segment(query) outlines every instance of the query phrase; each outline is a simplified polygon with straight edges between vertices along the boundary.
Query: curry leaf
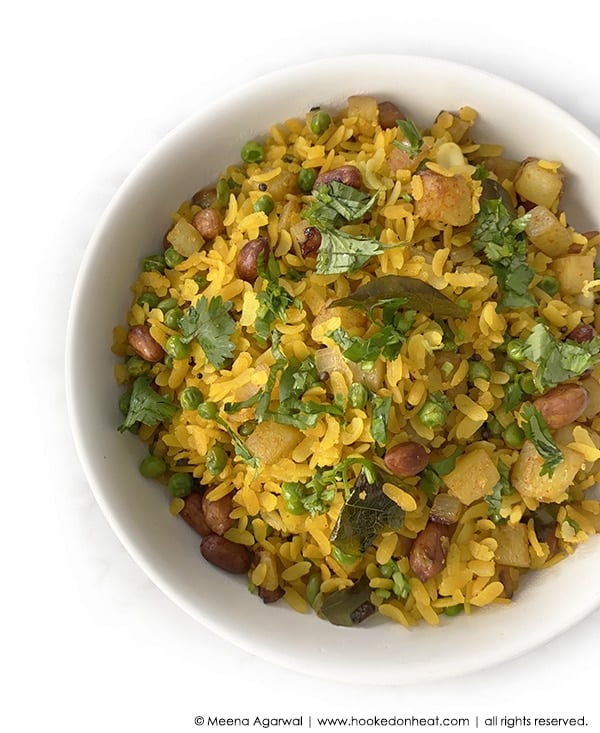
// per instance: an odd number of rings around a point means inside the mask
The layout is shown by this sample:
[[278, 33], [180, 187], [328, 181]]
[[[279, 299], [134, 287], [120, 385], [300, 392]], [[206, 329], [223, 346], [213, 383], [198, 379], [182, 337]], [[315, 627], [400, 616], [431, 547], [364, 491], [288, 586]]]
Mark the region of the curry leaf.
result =
[[324, 599], [319, 612], [323, 617], [335, 625], [344, 626], [353, 626], [362, 621], [374, 612], [375, 608], [370, 601], [371, 591], [369, 579], [366, 575], [350, 587], [333, 592]]
[[353, 489], [345, 503], [339, 515], [330, 537], [331, 542], [342, 551], [354, 555], [363, 554], [382, 531], [400, 529], [404, 521], [404, 512], [398, 505], [383, 492], [383, 482], [379, 475], [367, 477], [364, 467], [357, 479]]
[[347, 306], [371, 311], [374, 307], [383, 306], [390, 301], [401, 299], [401, 304], [408, 308], [438, 317], [444, 316], [448, 317], [465, 318], [468, 314], [465, 309], [441, 293], [430, 285], [415, 278], [396, 275], [386, 275], [357, 288], [351, 295], [334, 301], [331, 306]]

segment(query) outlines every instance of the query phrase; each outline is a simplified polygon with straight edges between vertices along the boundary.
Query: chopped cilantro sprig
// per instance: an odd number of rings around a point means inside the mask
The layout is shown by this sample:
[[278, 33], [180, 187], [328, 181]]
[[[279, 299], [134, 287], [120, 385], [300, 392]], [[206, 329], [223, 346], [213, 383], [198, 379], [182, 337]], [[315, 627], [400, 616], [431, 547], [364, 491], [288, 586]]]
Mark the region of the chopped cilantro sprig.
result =
[[564, 456], [562, 452], [556, 444], [550, 432], [543, 415], [530, 403], [526, 403], [521, 410], [521, 415], [523, 419], [522, 426], [526, 436], [534, 445], [538, 453], [545, 459], [540, 474], [541, 476], [545, 475], [552, 476], [555, 469], [564, 461]]
[[182, 343], [191, 343], [195, 338], [202, 348], [208, 361], [217, 368], [221, 368], [226, 361], [232, 357], [235, 350], [235, 344], [229, 339], [235, 330], [235, 322], [229, 314], [233, 304], [230, 300], [224, 303], [220, 295], [210, 299], [203, 295], [196, 303], [188, 308], [180, 320], [181, 334]]
[[515, 219], [500, 198], [488, 199], [483, 197], [480, 201], [480, 211], [477, 216], [475, 229], [473, 233], [473, 251], [483, 253], [497, 278], [502, 294], [499, 304], [507, 308], [525, 308], [535, 305], [535, 301], [528, 291], [534, 272], [527, 262], [528, 241], [522, 234], [529, 219], [528, 214]]
[[119, 432], [125, 432], [139, 422], [149, 426], [153, 426], [172, 418], [176, 413], [178, 409], [177, 405], [168, 398], [155, 391], [151, 385], [152, 381], [150, 377], [140, 376], [134, 380], [126, 417], [118, 428]]

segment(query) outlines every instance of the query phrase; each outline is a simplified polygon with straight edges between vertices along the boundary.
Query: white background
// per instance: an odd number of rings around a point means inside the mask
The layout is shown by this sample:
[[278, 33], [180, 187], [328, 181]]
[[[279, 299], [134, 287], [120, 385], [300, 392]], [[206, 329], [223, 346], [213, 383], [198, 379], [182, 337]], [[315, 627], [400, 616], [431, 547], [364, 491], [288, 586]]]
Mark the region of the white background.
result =
[[190, 619], [155, 588], [130, 559], [108, 527], [86, 484], [71, 440], [64, 404], [63, 354], [69, 298], [80, 259], [97, 219], [124, 177], [167, 131], [212, 99], [258, 75], [297, 62], [347, 53], [394, 52], [437, 56], [478, 66], [541, 92], [600, 134], [600, 106], [597, 26], [588, 15], [592, 4], [580, 2], [499, 2], [379, 0], [372, 2], [308, 0], [296, 4], [266, 0], [240, 3], [172, 0], [168, 3], [103, 0], [95, 3], [58, 1], [13, 4], [0, 21], [0, 57], [2, 80], [1, 142], [3, 335], [2, 377], [3, 439], [0, 626], [1, 634], [0, 731], [169, 731], [194, 731], [194, 715], [271, 716], [286, 714], [487, 715], [587, 714], [591, 730], [600, 730], [597, 669], [600, 611], [545, 646], [491, 670], [441, 683], [379, 688], [325, 682], [278, 668], [231, 646]]

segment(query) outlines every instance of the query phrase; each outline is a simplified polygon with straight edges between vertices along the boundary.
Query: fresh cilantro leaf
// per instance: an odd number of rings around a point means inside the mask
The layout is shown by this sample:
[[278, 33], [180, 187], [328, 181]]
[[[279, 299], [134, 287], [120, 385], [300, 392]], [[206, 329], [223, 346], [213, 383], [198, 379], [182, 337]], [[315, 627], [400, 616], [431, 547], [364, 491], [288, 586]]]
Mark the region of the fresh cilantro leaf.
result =
[[257, 457], [252, 454], [245, 445], [239, 436], [219, 414], [215, 419], [215, 420], [229, 435], [234, 447], [235, 454], [241, 458], [243, 462], [256, 470], [260, 469], [260, 463]]
[[408, 153], [409, 157], [414, 158], [420, 151], [424, 142], [420, 132], [413, 121], [409, 119], [398, 120], [396, 124], [405, 137], [405, 141], [394, 141], [394, 145], [400, 149]]
[[457, 459], [463, 452], [462, 448], [458, 447], [447, 457], [430, 463], [421, 474], [419, 484], [419, 488], [424, 492], [428, 499], [432, 500], [438, 492], [440, 488], [444, 483], [443, 476], [449, 473], [454, 469]]
[[371, 195], [338, 181], [333, 181], [319, 186], [312, 192], [317, 201], [304, 212], [304, 218], [314, 225], [320, 227], [331, 227], [335, 228], [345, 223], [360, 221], [372, 207], [377, 198], [378, 193]]
[[279, 283], [280, 271], [276, 258], [270, 253], [266, 270], [259, 265], [259, 273], [265, 282], [264, 290], [257, 294], [257, 299], [259, 303], [255, 325], [255, 335], [258, 341], [264, 345], [269, 338], [273, 322], [277, 320], [285, 322], [287, 313], [287, 308], [293, 305], [301, 310], [302, 306], [301, 302], [293, 296]]
[[371, 420], [370, 431], [374, 440], [381, 445], [387, 444], [387, 428], [392, 401], [391, 396], [382, 397], [375, 394], [371, 401]]
[[223, 302], [221, 296], [217, 296], [209, 300], [203, 295], [196, 303], [188, 308], [181, 319], [181, 340], [185, 343], [191, 343], [195, 338], [202, 348], [208, 361], [217, 368], [221, 368], [226, 361], [233, 356], [235, 349], [235, 344], [229, 340], [235, 329], [235, 322], [229, 313], [232, 307], [232, 301]]
[[356, 236], [340, 230], [322, 228], [321, 233], [321, 243], [317, 255], [316, 270], [317, 274], [340, 274], [360, 270], [369, 260], [372, 256], [384, 253], [384, 247], [375, 239], [363, 236]]
[[589, 369], [593, 368], [600, 359], [600, 336], [596, 337], [590, 341], [581, 343], [570, 340], [562, 341], [554, 337], [544, 324], [538, 323], [534, 328], [524, 344], [522, 352], [524, 357], [535, 364], [534, 377], [534, 383], [538, 391], [542, 392], [567, 380], [580, 376]]
[[350, 335], [342, 328], [335, 329], [327, 334], [341, 347], [344, 358], [356, 363], [367, 362], [373, 362], [381, 355], [387, 360], [392, 361], [396, 359], [406, 339], [405, 335], [397, 330], [392, 324], [382, 327], [367, 339]]
[[484, 497], [488, 505], [488, 517], [496, 524], [506, 521], [500, 516], [500, 510], [503, 496], [509, 495], [514, 492], [509, 480], [509, 467], [500, 459], [497, 466], [500, 477], [499, 481], [493, 488], [491, 493]]
[[509, 308], [520, 308], [532, 306], [536, 303], [527, 290], [534, 276], [534, 271], [527, 263], [527, 240], [522, 235], [530, 217], [529, 213], [516, 220], [500, 198], [482, 198], [473, 235], [473, 247], [476, 252], [483, 252], [497, 278], [502, 294], [500, 305]]
[[152, 378], [141, 376], [134, 380], [127, 414], [124, 420], [118, 428], [119, 432], [124, 432], [132, 427], [138, 422], [151, 426], [156, 425], [173, 417], [179, 408], [168, 398], [155, 391], [151, 386]]
[[554, 441], [543, 416], [532, 404], [528, 403], [523, 406], [521, 413], [523, 420], [522, 426], [526, 436], [534, 445], [538, 453], [545, 459], [540, 474], [541, 476], [546, 475], [552, 476], [556, 467], [562, 463], [564, 459], [563, 454]]
[[517, 380], [506, 383], [504, 390], [504, 400], [503, 405], [505, 411], [510, 412], [516, 408], [521, 402], [523, 398], [523, 391], [517, 378]]

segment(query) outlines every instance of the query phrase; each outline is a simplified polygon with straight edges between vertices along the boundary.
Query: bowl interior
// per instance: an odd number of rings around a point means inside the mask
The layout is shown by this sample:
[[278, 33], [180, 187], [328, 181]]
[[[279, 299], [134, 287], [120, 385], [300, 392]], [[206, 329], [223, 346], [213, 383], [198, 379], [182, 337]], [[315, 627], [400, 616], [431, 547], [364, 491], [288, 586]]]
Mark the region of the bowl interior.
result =
[[507, 155], [518, 159], [530, 155], [563, 161], [568, 179], [563, 205], [571, 223], [582, 231], [598, 227], [595, 186], [600, 179], [600, 145], [596, 137], [560, 109], [540, 97], [509, 82], [468, 67], [434, 59], [400, 56], [365, 56], [325, 60], [271, 74], [213, 103], [170, 133], [126, 180], [101, 220], [86, 251], [72, 299], [67, 345], [67, 389], [72, 427], [78, 453], [95, 496], [119, 538], [150, 578], [176, 603], [215, 632], [255, 654], [291, 668], [333, 679], [388, 684], [444, 677], [481, 668], [525, 652], [576, 622], [600, 603], [600, 589], [586, 581], [596, 573], [600, 548], [595, 540], [578, 549], [574, 556], [550, 570], [529, 575], [514, 605], [493, 607], [442, 622], [443, 628], [421, 627], [408, 631], [387, 621], [357, 629], [335, 628], [313, 615], [299, 615], [281, 604], [267, 608], [245, 590], [245, 580], [223, 574], [200, 558], [198, 535], [169, 514], [163, 489], [140, 476], [137, 466], [145, 450], [132, 435], [119, 435], [118, 389], [113, 379], [112, 327], [123, 323], [141, 258], [159, 249], [173, 210], [194, 191], [214, 181], [223, 167], [238, 160], [241, 145], [252, 137], [263, 135], [273, 123], [302, 115], [315, 104], [341, 107], [350, 94], [365, 93], [396, 101], [409, 117], [426, 126], [440, 110], [470, 105], [480, 112], [475, 131], [478, 141], [504, 143]]

